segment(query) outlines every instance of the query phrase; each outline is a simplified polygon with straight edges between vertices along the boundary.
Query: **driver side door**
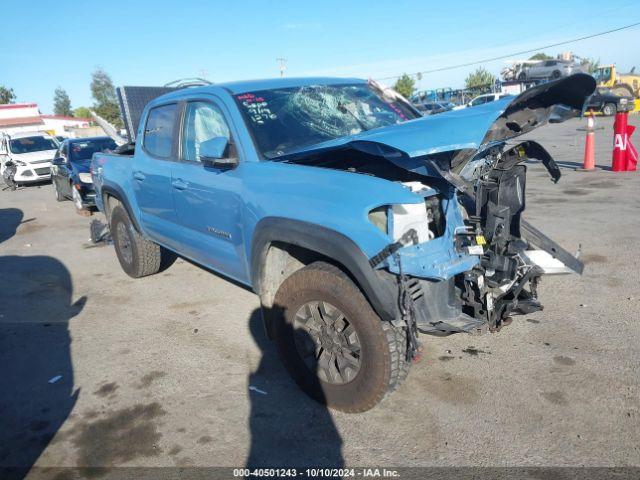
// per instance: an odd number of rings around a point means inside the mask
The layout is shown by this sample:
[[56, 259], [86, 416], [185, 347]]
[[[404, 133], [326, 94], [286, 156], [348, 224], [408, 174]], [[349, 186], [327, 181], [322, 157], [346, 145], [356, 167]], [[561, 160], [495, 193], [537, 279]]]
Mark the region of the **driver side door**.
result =
[[182, 118], [180, 141], [180, 161], [172, 165], [172, 188], [174, 204], [178, 222], [183, 227], [180, 231], [182, 238], [182, 249], [187, 256], [242, 283], [248, 283], [248, 275], [245, 258], [242, 225], [242, 177], [243, 165], [241, 160], [232, 168], [202, 163], [200, 156], [200, 147], [202, 143], [217, 137], [225, 137], [229, 142], [225, 157], [237, 156], [234, 146], [229, 122], [222, 107], [210, 99], [187, 101]]

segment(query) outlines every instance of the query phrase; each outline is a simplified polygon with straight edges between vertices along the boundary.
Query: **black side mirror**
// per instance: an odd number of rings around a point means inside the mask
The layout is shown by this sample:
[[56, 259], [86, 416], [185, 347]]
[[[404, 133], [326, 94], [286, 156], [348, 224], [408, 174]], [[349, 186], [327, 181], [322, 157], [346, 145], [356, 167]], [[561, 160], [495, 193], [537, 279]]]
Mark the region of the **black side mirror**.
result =
[[231, 169], [237, 167], [238, 163], [238, 158], [227, 155], [229, 150], [230, 143], [226, 137], [215, 137], [200, 144], [200, 152], [199, 157], [203, 165], [216, 168], [227, 169]]
[[204, 165], [216, 168], [223, 169], [233, 169], [237, 167], [239, 162], [237, 157], [231, 157], [227, 158], [221, 158], [213, 160], [207, 159], [203, 161]]
[[58, 166], [65, 165], [66, 163], [66, 161], [64, 157], [57, 157], [53, 159], [52, 164]]

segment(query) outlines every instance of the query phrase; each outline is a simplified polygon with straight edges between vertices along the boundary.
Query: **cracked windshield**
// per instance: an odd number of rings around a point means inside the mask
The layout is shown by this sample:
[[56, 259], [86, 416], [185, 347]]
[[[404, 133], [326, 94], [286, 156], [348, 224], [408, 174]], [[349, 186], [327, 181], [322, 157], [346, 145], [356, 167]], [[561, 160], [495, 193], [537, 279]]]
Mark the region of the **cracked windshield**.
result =
[[244, 93], [236, 96], [238, 102], [255, 140], [257, 148], [264, 157], [273, 158], [291, 153], [305, 147], [345, 136], [354, 135], [364, 131], [400, 123], [416, 117], [412, 112], [383, 97], [367, 84], [351, 84], [347, 85], [325, 85], [275, 89]]

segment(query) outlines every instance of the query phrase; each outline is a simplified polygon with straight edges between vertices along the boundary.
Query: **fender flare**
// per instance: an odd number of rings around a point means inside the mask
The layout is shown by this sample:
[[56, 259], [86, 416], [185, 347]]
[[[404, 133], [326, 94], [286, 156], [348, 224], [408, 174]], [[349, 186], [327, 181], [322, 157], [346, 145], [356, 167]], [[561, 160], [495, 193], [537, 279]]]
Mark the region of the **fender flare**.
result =
[[354, 277], [376, 313], [385, 321], [391, 321], [398, 318], [398, 301], [395, 277], [387, 272], [371, 268], [369, 260], [362, 250], [350, 239], [339, 232], [314, 224], [302, 221], [276, 217], [266, 217], [259, 221], [255, 228], [251, 248], [251, 277], [253, 289], [259, 296], [262, 292], [261, 282], [268, 249], [273, 242], [280, 242], [298, 246], [318, 253], [339, 263]]
[[[100, 194], [104, 202], [105, 195], [108, 195], [113, 197], [119, 201], [124, 207], [127, 213], [137, 232], [143, 234], [139, 224], [137, 217], [133, 214], [133, 210], [128, 200], [128, 198], [121, 187], [111, 182], [105, 182], [101, 188]], [[106, 204], [104, 209], [106, 210]], [[104, 212], [106, 215], [106, 211]]]

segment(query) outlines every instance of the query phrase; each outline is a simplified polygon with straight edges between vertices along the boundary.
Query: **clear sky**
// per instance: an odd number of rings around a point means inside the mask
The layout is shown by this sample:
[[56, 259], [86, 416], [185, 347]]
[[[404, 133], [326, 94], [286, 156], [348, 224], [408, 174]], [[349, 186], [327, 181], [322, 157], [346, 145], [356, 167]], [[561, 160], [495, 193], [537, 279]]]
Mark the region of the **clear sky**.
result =
[[[160, 85], [179, 78], [201, 76], [215, 82], [278, 76], [277, 56], [287, 58], [286, 76], [332, 75], [380, 78], [474, 61], [583, 36], [640, 21], [640, 0], [594, 0], [470, 1], [393, 0], [388, 2], [335, 0], [264, 1], [114, 0], [69, 1], [2, 0], [0, 8], [0, 83], [13, 88], [19, 101], [38, 102], [43, 113], [51, 113], [54, 89], [61, 85], [70, 95], [73, 107], [91, 105], [90, 75], [97, 65], [107, 70], [116, 85]], [[550, 55], [569, 50], [579, 55], [599, 58], [602, 63], [614, 63], [625, 72], [635, 65], [640, 71], [640, 26], [636, 28], [546, 51]], [[421, 88], [461, 87], [472, 66], [424, 76]], [[502, 60], [483, 65], [497, 75], [507, 62]]]

